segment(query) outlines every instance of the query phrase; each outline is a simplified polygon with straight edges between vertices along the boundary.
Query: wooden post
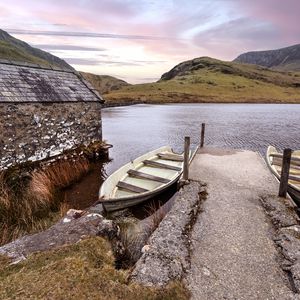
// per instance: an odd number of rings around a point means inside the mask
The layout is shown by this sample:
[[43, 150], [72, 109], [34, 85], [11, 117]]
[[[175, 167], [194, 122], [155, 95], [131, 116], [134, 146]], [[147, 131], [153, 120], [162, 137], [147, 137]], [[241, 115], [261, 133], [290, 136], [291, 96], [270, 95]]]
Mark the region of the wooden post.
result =
[[289, 172], [290, 168], [291, 156], [292, 150], [288, 148], [286, 149], [284, 149], [282, 163], [281, 174], [279, 192], [279, 197], [286, 197], [287, 193], [288, 186]]
[[204, 145], [205, 129], [205, 123], [202, 123], [201, 130], [201, 138], [200, 147], [202, 148]]
[[183, 180], [186, 181], [189, 179], [189, 161], [190, 143], [190, 137], [185, 137], [184, 152], [184, 157], [183, 174]]

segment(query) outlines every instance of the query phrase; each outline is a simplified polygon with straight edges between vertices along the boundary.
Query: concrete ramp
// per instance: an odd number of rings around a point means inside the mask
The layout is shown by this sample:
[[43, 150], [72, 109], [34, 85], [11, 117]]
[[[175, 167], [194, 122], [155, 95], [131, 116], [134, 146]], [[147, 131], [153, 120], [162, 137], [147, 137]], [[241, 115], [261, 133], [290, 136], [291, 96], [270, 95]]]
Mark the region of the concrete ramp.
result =
[[274, 299], [278, 300], [295, 299], [287, 275], [280, 267], [280, 256], [272, 239], [274, 229], [261, 204], [260, 198], [272, 195], [276, 198], [278, 191], [278, 184], [270, 172], [259, 154], [251, 151], [239, 151], [204, 148], [196, 154], [191, 166], [190, 173], [190, 179], [207, 183], [208, 196], [203, 207], [204, 211], [200, 214], [193, 229], [191, 237], [192, 245], [191, 268], [186, 280], [193, 299], [205, 300], [226, 299], [231, 300]]

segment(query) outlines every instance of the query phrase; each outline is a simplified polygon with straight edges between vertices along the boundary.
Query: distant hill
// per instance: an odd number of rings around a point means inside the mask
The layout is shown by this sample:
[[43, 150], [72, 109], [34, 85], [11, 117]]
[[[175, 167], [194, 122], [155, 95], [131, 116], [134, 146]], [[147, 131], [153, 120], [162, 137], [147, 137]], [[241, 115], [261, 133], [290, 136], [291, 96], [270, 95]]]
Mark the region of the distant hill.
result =
[[81, 75], [87, 80], [97, 89], [100, 94], [105, 94], [109, 92], [117, 90], [125, 86], [129, 86], [130, 84], [124, 81], [114, 77], [106, 75], [97, 75], [90, 73], [81, 72]]
[[124, 104], [140, 102], [151, 103], [170, 103], [175, 102], [179, 103], [198, 102], [245, 102], [266, 103], [281, 102], [300, 103], [300, 73], [288, 72], [290, 73], [276, 71], [259, 66], [234, 62], [227, 62], [207, 57], [201, 57], [180, 63], [169, 71], [162, 75], [158, 82], [128, 86], [123, 87], [119, 90], [108, 93], [105, 97], [107, 103], [115, 103]]
[[37, 48], [35, 48], [24, 42], [11, 36], [7, 32], [0, 29], [0, 59], [5, 59], [32, 63], [39, 64], [43, 66], [56, 66], [61, 68], [66, 69], [74, 70], [74, 68], [72, 67], [63, 60], [47, 52]]
[[279, 70], [286, 71], [300, 71], [300, 44], [292, 46], [275, 50], [261, 51], [257, 51], [249, 52], [239, 55], [233, 62], [238, 62], [258, 65]]
[[[158, 82], [143, 84], [131, 85], [122, 80], [110, 76], [81, 73], [101, 94], [105, 94], [106, 105], [112, 105], [142, 103], [156, 103], [225, 102], [282, 103], [300, 103], [300, 72], [283, 72], [265, 67], [279, 68], [283, 70], [291, 68], [297, 69], [300, 45], [273, 51], [276, 51], [272, 60], [266, 53], [265, 59], [255, 60], [255, 64], [247, 64], [254, 61], [249, 59], [246, 64], [241, 63], [248, 54], [241, 55], [235, 62], [227, 62], [207, 57], [197, 58], [180, 63], [164, 74]], [[7, 59], [35, 63], [47, 66], [51, 65], [74, 70], [71, 66], [61, 59], [37, 48], [32, 47], [26, 43], [11, 36], [6, 32], [0, 29], [0, 59]], [[259, 63], [265, 66], [254, 65]]]

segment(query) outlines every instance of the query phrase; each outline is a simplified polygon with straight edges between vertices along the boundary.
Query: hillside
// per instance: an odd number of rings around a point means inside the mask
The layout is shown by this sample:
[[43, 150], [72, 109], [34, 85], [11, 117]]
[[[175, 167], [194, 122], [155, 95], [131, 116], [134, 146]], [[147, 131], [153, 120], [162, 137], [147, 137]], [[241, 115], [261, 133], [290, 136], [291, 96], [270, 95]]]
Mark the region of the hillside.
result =
[[123, 87], [119, 90], [111, 92], [104, 97], [108, 103], [132, 103], [137, 101], [146, 103], [199, 102], [259, 102], [266, 103], [279, 102], [300, 103], [300, 73], [289, 73], [277, 71], [258, 66], [238, 63], [221, 61], [207, 57], [203, 57], [187, 61], [179, 64], [168, 72], [162, 75], [161, 79], [155, 83], [141, 84]]
[[75, 70], [63, 60], [45, 51], [35, 48], [24, 42], [20, 40], [13, 37], [6, 32], [0, 29], [0, 59], [5, 59], [26, 62], [32, 63], [39, 64], [43, 66], [55, 66], [66, 69]]
[[300, 71], [300, 44], [292, 46], [275, 50], [261, 51], [257, 51], [249, 52], [242, 54], [235, 59], [234, 62], [238, 62], [259, 65], [278, 70], [287, 71]]
[[119, 89], [122, 87], [131, 85], [126, 82], [117, 78], [111, 76], [105, 75], [97, 75], [90, 73], [81, 72], [81, 75], [93, 85], [98, 91], [102, 95]]

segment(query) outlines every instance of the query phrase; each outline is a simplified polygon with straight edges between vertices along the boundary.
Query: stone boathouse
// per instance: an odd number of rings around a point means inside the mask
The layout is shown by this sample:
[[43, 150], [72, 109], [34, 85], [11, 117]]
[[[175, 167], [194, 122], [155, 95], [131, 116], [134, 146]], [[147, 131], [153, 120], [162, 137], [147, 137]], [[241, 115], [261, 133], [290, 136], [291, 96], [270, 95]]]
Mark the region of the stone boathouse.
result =
[[45, 68], [38, 65], [0, 60], [0, 170], [23, 162], [40, 160], [57, 155], [66, 150], [75, 148], [80, 145], [88, 145], [93, 142], [102, 140], [101, 107], [104, 101], [94, 88], [75, 71], [56, 68]]

